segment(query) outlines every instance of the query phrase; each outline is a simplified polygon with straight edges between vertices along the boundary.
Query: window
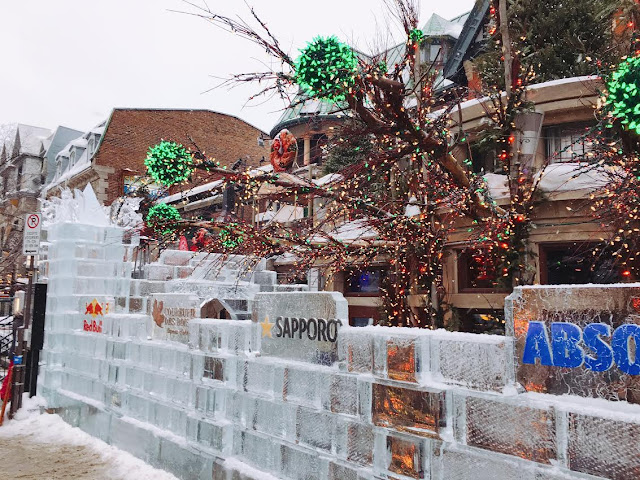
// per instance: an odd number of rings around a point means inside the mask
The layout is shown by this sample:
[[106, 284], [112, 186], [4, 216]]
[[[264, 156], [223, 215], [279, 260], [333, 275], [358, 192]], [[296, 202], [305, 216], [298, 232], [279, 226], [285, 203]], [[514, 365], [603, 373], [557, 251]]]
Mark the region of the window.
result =
[[573, 242], [566, 244], [549, 244], [540, 246], [540, 261], [541, 283], [550, 285], [569, 284], [585, 284], [589, 283], [604, 284], [619, 282], [624, 280], [623, 269], [615, 263], [613, 254], [605, 249], [604, 252], [595, 245], [582, 242]]
[[74, 149], [70, 152], [69, 159], [69, 168], [71, 168], [75, 165], [76, 155], [76, 150]]
[[88, 142], [88, 154], [89, 156], [93, 155], [95, 147], [95, 141], [93, 137], [91, 137]]
[[456, 313], [459, 319], [460, 325], [460, 331], [464, 332], [489, 334], [498, 335], [504, 335], [505, 331], [505, 325], [504, 310], [474, 309], [456, 309]]
[[304, 164], [304, 140], [302, 139], [298, 139], [297, 142], [297, 152], [296, 161], [298, 165], [299, 166], [305, 165]]
[[346, 288], [346, 294], [378, 294], [382, 282], [386, 276], [386, 270], [381, 268], [369, 268], [371, 269], [358, 270], [354, 271], [347, 277]]
[[442, 62], [444, 60], [441, 58], [439, 58], [441, 48], [441, 44], [433, 44], [429, 45], [429, 56], [428, 61], [431, 62], [438, 60]]
[[328, 139], [325, 134], [319, 134], [313, 136], [311, 140], [311, 163], [316, 164], [321, 164], [324, 157], [324, 147], [326, 146]]
[[543, 128], [543, 136], [546, 141], [546, 154], [551, 163], [578, 161], [582, 161], [593, 149], [592, 143], [587, 135], [592, 124], [584, 123], [582, 124], [575, 124], [547, 127]]
[[489, 251], [481, 249], [467, 249], [460, 252], [458, 258], [458, 290], [460, 293], [483, 292], [488, 293], [508, 290], [499, 283], [502, 276], [500, 269], [500, 258]]

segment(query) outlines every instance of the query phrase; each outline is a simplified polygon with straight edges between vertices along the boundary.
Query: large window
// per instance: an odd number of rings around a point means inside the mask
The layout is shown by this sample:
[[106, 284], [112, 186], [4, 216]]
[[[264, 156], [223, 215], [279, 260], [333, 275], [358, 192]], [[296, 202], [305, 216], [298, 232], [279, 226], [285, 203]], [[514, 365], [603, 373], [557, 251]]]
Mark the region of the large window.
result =
[[566, 244], [549, 244], [540, 246], [541, 283], [550, 285], [569, 284], [585, 284], [590, 283], [605, 284], [623, 281], [628, 278], [623, 275], [624, 269], [616, 265], [612, 252], [598, 248], [592, 244], [588, 244], [584, 242], [574, 242]]
[[459, 252], [458, 261], [458, 291], [462, 293], [483, 292], [488, 293], [506, 290], [500, 281], [502, 276], [500, 258], [487, 250], [481, 249], [467, 249]]
[[593, 150], [593, 145], [588, 135], [591, 125], [587, 123], [573, 124], [547, 127], [543, 128], [543, 134], [546, 144], [546, 154], [551, 163], [581, 161], [587, 158], [589, 153]]
[[350, 294], [378, 294], [382, 282], [386, 276], [386, 270], [381, 268], [370, 268], [368, 269], [358, 270], [351, 272], [351, 274], [347, 276], [345, 287], [345, 293]]

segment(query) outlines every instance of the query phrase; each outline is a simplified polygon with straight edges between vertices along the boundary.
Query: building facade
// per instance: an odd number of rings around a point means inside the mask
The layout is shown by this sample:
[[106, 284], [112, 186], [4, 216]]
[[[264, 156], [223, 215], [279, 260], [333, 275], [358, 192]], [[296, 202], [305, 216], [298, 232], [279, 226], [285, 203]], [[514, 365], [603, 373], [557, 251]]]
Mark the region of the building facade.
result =
[[[266, 161], [269, 152], [262, 139], [267, 134], [236, 117], [208, 110], [144, 109], [114, 109], [108, 120], [97, 126], [66, 146], [56, 157], [56, 173], [46, 189], [46, 197], [56, 196], [63, 188], [80, 189], [91, 184], [99, 200], [109, 206], [115, 199], [133, 190], [142, 183], [149, 183], [144, 162], [150, 147], [164, 140], [178, 142], [191, 149], [198, 149], [227, 167], [238, 161], [247, 166], [258, 166]], [[191, 184], [174, 187], [169, 193], [179, 193], [212, 180], [205, 175], [196, 174]]]

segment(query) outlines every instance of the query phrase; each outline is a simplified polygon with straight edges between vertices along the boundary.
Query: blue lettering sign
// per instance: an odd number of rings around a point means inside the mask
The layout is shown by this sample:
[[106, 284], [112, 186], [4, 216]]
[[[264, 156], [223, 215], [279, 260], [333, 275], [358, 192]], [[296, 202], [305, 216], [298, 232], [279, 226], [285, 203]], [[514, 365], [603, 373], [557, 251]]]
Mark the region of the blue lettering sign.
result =
[[[551, 338], [544, 322], [532, 321], [529, 326], [526, 338], [522, 362], [526, 364], [552, 366], [564, 368], [577, 368], [583, 365], [590, 371], [601, 372], [609, 370], [615, 362], [622, 372], [631, 375], [640, 375], [640, 355], [636, 352], [640, 345], [640, 325], [630, 324], [620, 325], [612, 334], [610, 325], [599, 323], [588, 324], [583, 331], [579, 326], [566, 322], [554, 322], [550, 324]], [[611, 346], [604, 340], [611, 338]]]
[[525, 345], [523, 359], [523, 363], [532, 364], [536, 365], [536, 359], [540, 359], [540, 365], [553, 366], [553, 360], [551, 354], [547, 330], [543, 322], [530, 321]]
[[[637, 354], [637, 347], [640, 346], [640, 326], [632, 324], [626, 324], [617, 328], [614, 332], [612, 338], [612, 346], [615, 361], [621, 371], [630, 375], [640, 375], [640, 355]], [[633, 339], [634, 343], [634, 358], [632, 358], [630, 341]]]
[[612, 349], [601, 337], [611, 337], [611, 326], [601, 323], [594, 323], [586, 326], [583, 332], [583, 338], [585, 345], [597, 356], [594, 358], [585, 354], [584, 364], [587, 369], [596, 372], [608, 371], [613, 366], [613, 353]]
[[582, 332], [580, 328], [573, 324], [565, 322], [556, 322], [551, 324], [552, 349], [553, 359], [553, 365], [557, 367], [574, 368], [581, 366], [584, 360], [584, 353], [579, 344], [582, 340]]

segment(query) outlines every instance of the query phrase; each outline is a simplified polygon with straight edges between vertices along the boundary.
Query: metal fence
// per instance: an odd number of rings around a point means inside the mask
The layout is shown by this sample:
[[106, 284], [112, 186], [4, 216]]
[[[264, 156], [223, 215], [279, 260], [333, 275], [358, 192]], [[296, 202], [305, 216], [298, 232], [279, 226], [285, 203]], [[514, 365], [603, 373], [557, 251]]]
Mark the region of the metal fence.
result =
[[13, 320], [12, 311], [12, 298], [0, 298], [0, 385], [7, 374], [11, 356], [11, 352], [14, 342]]

